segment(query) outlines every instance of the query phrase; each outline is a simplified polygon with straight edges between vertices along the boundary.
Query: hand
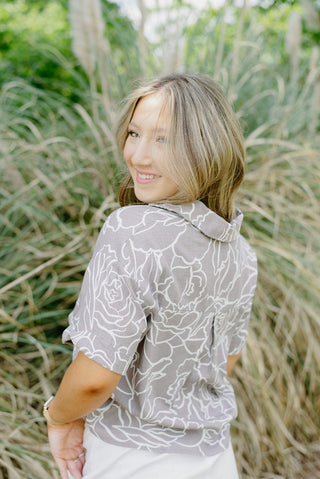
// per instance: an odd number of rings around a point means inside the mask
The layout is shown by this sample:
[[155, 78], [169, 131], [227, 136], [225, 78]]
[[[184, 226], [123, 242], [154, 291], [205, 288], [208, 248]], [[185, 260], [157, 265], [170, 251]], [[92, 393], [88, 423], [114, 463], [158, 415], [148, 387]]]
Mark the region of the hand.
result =
[[74, 479], [82, 479], [82, 472], [85, 461], [83, 446], [84, 419], [79, 419], [69, 423], [59, 426], [54, 426], [48, 423], [48, 433], [50, 448], [61, 475], [61, 479], [69, 479], [67, 471], [72, 475]]

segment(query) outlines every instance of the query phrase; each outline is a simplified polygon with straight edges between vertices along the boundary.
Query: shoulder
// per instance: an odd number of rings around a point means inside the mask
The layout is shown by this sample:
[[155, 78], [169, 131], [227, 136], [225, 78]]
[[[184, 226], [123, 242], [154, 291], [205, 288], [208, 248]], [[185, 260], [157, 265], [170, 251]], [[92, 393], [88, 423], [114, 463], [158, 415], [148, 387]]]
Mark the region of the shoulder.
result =
[[150, 226], [155, 226], [162, 223], [166, 223], [168, 216], [172, 216], [169, 212], [156, 208], [152, 205], [130, 205], [118, 209], [109, 215], [102, 229], [102, 231], [107, 229], [121, 233], [126, 231], [133, 232], [137, 232], [146, 228], [150, 228]]
[[173, 227], [174, 219], [179, 220], [175, 215], [168, 211], [163, 210], [150, 205], [130, 205], [116, 210], [109, 215], [100, 232], [99, 241], [115, 242], [119, 245], [128, 241], [142, 245], [144, 243], [150, 243], [154, 244], [155, 241], [160, 241], [163, 235], [167, 236], [169, 227]]
[[148, 205], [131, 205], [129, 206], [121, 207], [110, 214], [107, 219], [101, 231], [108, 229], [119, 232], [123, 230], [131, 230], [132, 228], [136, 228], [139, 224], [143, 223], [146, 214], [149, 207]]

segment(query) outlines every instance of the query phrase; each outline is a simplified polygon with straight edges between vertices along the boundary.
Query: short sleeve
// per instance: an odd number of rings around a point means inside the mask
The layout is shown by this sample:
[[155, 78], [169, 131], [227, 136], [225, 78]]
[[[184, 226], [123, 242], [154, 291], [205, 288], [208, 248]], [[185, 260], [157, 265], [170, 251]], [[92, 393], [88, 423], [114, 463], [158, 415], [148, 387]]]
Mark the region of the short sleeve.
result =
[[234, 355], [239, 354], [242, 350], [244, 346], [247, 339], [249, 323], [250, 319], [252, 303], [252, 296], [248, 302], [242, 305], [241, 306], [238, 311], [237, 317], [235, 321], [235, 326], [233, 329], [233, 333], [230, 339], [229, 346], [229, 350], [228, 355]]
[[238, 295], [239, 299], [236, 306], [235, 310], [233, 310], [233, 317], [231, 323], [231, 327], [228, 332], [229, 342], [229, 348], [228, 355], [234, 355], [239, 354], [242, 350], [247, 339], [253, 300], [257, 282], [257, 262], [256, 255], [250, 247], [247, 264], [242, 273], [241, 287]]
[[148, 306], [144, 289], [147, 289], [147, 277], [138, 279], [135, 266], [137, 260], [130, 242], [121, 232], [114, 230], [107, 222], [99, 236], [94, 254], [86, 271], [78, 300], [74, 309], [69, 318], [69, 326], [63, 333], [63, 342], [72, 341], [76, 350], [80, 351], [103, 366], [119, 374], [124, 374], [131, 362], [139, 344], [146, 331], [147, 323]]

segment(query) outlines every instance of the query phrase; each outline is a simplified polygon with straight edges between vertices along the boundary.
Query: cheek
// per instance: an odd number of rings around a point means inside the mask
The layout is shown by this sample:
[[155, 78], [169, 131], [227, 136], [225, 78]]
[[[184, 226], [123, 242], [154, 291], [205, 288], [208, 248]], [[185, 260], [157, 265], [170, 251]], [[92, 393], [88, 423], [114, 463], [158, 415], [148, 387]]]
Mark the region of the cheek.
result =
[[129, 143], [128, 145], [128, 141], [126, 141], [123, 151], [123, 156], [127, 164], [129, 160], [131, 155], [131, 149]]
[[174, 194], [178, 193], [179, 189], [177, 184], [172, 180], [170, 180], [170, 196], [174, 195]]

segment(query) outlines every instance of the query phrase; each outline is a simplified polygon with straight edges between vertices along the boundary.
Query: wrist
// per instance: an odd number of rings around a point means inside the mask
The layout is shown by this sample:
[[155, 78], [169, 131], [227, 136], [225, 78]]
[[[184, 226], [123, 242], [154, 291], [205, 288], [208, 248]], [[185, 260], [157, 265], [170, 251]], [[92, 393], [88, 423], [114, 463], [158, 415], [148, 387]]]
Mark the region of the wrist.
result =
[[43, 407], [43, 415], [49, 424], [55, 426], [61, 426], [67, 424], [67, 422], [58, 422], [53, 419], [50, 415], [49, 411], [49, 407], [54, 398], [54, 395], [52, 395], [45, 403]]

